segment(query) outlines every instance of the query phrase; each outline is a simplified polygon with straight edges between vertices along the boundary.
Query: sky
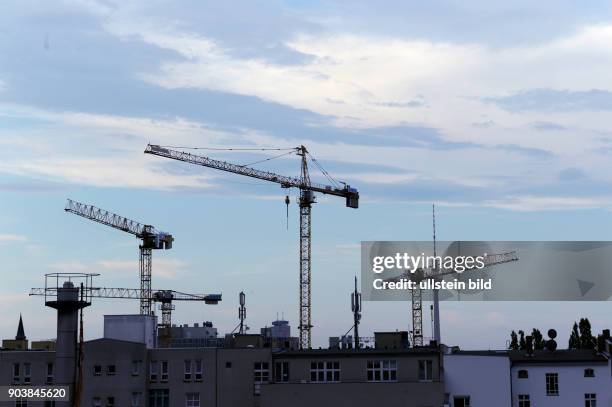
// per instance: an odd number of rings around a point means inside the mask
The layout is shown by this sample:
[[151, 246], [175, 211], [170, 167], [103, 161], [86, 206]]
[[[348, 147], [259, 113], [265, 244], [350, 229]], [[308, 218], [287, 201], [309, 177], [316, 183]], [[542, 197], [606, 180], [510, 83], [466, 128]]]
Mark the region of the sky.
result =
[[[14, 337], [20, 312], [30, 340], [55, 337], [54, 314], [39, 297], [27, 297], [30, 288], [43, 286], [45, 272], [98, 272], [97, 286], [138, 287], [138, 241], [129, 235], [63, 212], [66, 198], [92, 204], [174, 234], [173, 250], [153, 253], [153, 287], [198, 293], [223, 293], [222, 304], [210, 306], [176, 303], [173, 322], [188, 323], [210, 320], [225, 334], [237, 325], [238, 292], [245, 291], [251, 333], [283, 316], [297, 327], [298, 291], [298, 209], [294, 190], [286, 221], [285, 191], [276, 185], [143, 154], [146, 144], [217, 148], [288, 148], [304, 145], [333, 177], [360, 189], [360, 209], [347, 209], [339, 198], [320, 196], [313, 209], [313, 345], [326, 346], [328, 336], [342, 335], [351, 327], [350, 298], [353, 276], [359, 273], [360, 240], [426, 240], [431, 238], [431, 204], [437, 205], [437, 234], [441, 240], [611, 240], [612, 174], [609, 170], [612, 151], [612, 5], [608, 2], [543, 1], [539, 2], [431, 1], [250, 1], [246, 2], [69, 0], [61, 1], [5, 1], [0, 16], [0, 192], [1, 338]], [[442, 304], [442, 341], [467, 348], [504, 348], [511, 329], [557, 328], [563, 345], [575, 319], [589, 317], [596, 331], [610, 327], [610, 303], [594, 303], [446, 303]], [[409, 303], [366, 303], [360, 331], [368, 337], [381, 330], [409, 329]], [[102, 314], [138, 312], [136, 301], [99, 299], [85, 313], [85, 336], [92, 339], [102, 335]], [[198, 153], [243, 164], [269, 159], [277, 152], [202, 150]], [[255, 166], [287, 175], [299, 175], [299, 156], [287, 155]], [[326, 179], [312, 167], [313, 181]]]

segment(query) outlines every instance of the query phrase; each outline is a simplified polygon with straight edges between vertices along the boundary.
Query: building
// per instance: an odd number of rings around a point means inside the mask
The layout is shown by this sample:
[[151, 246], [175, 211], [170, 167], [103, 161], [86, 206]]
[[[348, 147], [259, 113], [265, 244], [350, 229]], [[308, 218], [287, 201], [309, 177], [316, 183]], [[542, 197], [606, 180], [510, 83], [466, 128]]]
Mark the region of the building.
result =
[[212, 322], [206, 321], [201, 324], [199, 323], [195, 323], [191, 326], [184, 324], [180, 326], [173, 325], [170, 329], [170, 347], [182, 348], [187, 347], [214, 347], [223, 346], [223, 342], [222, 338], [218, 338], [218, 333], [217, 328], [214, 327]]
[[594, 350], [558, 350], [553, 352], [547, 351], [536, 351], [531, 355], [521, 351], [508, 352], [511, 363], [512, 393], [512, 407], [532, 407], [583, 406], [587, 407], [606, 406], [612, 406], [612, 390], [611, 369], [609, 356]]
[[[265, 346], [261, 336], [258, 342], [241, 338], [228, 347], [149, 348], [144, 340], [139, 342], [105, 338], [84, 342], [81, 406], [104, 407], [128, 406], [133, 407], [265, 406], [343, 405], [367, 406], [375, 402], [390, 406], [440, 407], [445, 396], [438, 349], [429, 348], [409, 349], [369, 349], [275, 350]], [[0, 385], [20, 384], [39, 385], [55, 383], [55, 352], [28, 350], [2, 350], [0, 354]], [[29, 402], [27, 406], [43, 406], [43, 402]], [[0, 404], [13, 406], [14, 402]]]

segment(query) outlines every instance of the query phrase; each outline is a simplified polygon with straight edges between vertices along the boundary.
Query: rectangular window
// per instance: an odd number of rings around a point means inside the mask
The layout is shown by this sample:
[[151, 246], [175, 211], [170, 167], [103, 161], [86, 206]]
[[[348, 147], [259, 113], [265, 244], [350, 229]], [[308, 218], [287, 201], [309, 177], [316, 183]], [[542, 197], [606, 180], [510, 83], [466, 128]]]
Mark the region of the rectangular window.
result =
[[149, 378], [150, 382], [156, 382], [158, 378], [158, 362], [153, 360], [151, 362], [150, 360], [149, 371]]
[[558, 374], [556, 373], [546, 373], [545, 378], [546, 376], [546, 395], [549, 396], [557, 396], [559, 395], [559, 391]]
[[16, 400], [15, 403], [15, 407], [27, 407], [28, 404], [26, 399], [22, 399], [24, 400]]
[[595, 373], [594, 369], [590, 368], [588, 368], [584, 370], [584, 377], [591, 378], [595, 377]]
[[454, 402], [454, 407], [470, 407], [470, 396], [455, 396], [453, 400]]
[[254, 394], [259, 396], [260, 392], [260, 388], [262, 383], [269, 383], [269, 362], [254, 362]]
[[98, 397], [94, 397], [92, 400], [92, 406], [95, 407], [101, 407], [102, 403], [101, 400], [102, 399]]
[[149, 403], [148, 407], [169, 407], [169, 389], [154, 389], [149, 391]]
[[372, 361], [367, 361], [367, 381], [372, 382], [397, 381], [397, 360], [374, 360]]
[[275, 365], [275, 382], [278, 383], [284, 383], [289, 382], [289, 362], [276, 362]]
[[45, 401], [44, 402], [44, 407], [55, 407], [55, 400], [47, 400]]
[[142, 362], [138, 360], [134, 360], [136, 361], [132, 361], [132, 367], [131, 372], [132, 376], [138, 376], [140, 373], [140, 367]]
[[160, 364], [161, 370], [160, 377], [160, 381], [162, 382], [166, 382], [168, 381], [169, 373], [169, 366], [168, 361], [161, 361]]
[[433, 361], [431, 360], [419, 360], [419, 376], [418, 376], [420, 381], [429, 381], [433, 380]]
[[31, 383], [31, 364], [29, 363], [24, 363], [24, 384], [28, 384]]
[[114, 407], [115, 403], [115, 401], [114, 397], [110, 396], [108, 398], [107, 396], [106, 407]]
[[337, 361], [316, 361], [311, 363], [311, 367], [310, 372], [311, 378], [311, 382], [319, 383], [334, 382], [340, 382], [340, 363]]
[[46, 383], [48, 384], [53, 383], [54, 379], [54, 364], [52, 363], [47, 363], [46, 374]]
[[142, 393], [138, 392], [132, 392], [131, 399], [131, 407], [140, 407], [142, 402]]
[[585, 407], [596, 407], [596, 394], [592, 393], [588, 393], [590, 394], [585, 394]]
[[192, 372], [192, 364], [191, 360], [185, 360], [184, 363], [184, 379], [185, 381], [189, 381], [191, 380]]
[[531, 407], [530, 400], [530, 396], [528, 395], [518, 395], [518, 407]]
[[106, 374], [110, 376], [114, 376], [116, 373], [116, 366], [114, 365], [107, 365]]
[[185, 407], [200, 407], [200, 394], [198, 393], [186, 393], [186, 398]]
[[196, 360], [195, 361], [195, 380], [198, 381], [202, 381], [203, 377], [203, 367], [202, 360], [200, 359]]
[[94, 377], [95, 376], [100, 376], [102, 372], [102, 366], [100, 365], [94, 365], [93, 370]]
[[20, 381], [20, 364], [18, 363], [13, 363], [13, 384], [18, 384]]

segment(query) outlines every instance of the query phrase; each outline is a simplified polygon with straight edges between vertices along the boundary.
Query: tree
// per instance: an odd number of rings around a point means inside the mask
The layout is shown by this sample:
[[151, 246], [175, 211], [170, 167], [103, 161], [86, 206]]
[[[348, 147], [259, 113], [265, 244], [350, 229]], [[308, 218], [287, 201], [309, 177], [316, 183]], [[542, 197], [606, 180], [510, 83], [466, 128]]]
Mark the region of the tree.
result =
[[591, 331], [591, 325], [588, 318], [581, 318], [579, 322], [579, 328], [580, 336], [579, 334], [580, 349], [595, 349], [596, 340]]
[[532, 331], [533, 345], [535, 350], [543, 350], [545, 346], [545, 341], [543, 340], [543, 336], [539, 329], [534, 328]]
[[519, 350], [519, 346], [517, 333], [513, 330], [512, 329], [511, 336], [511, 341], [509, 347], [510, 350]]
[[578, 324], [575, 322], [572, 329], [570, 336], [568, 345], [568, 349], [580, 349], [580, 337], [578, 328]]
[[519, 349], [522, 350], [527, 350], [527, 347], [525, 338], [525, 334], [523, 330], [519, 330], [519, 338], [520, 336], [519, 343]]

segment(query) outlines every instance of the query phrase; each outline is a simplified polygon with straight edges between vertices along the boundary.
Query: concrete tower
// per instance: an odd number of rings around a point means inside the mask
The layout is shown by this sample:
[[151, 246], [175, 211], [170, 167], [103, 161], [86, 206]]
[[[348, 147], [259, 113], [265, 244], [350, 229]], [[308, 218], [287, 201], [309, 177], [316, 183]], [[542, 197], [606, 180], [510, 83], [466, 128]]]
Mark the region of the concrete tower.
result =
[[[46, 301], [46, 305], [57, 310], [57, 330], [55, 372], [56, 384], [70, 386], [70, 400], [74, 400], [74, 394], [76, 379], [77, 358], [78, 311], [91, 304], [79, 297], [80, 291], [79, 287], [75, 287], [71, 281], [65, 281], [62, 286], [57, 288], [57, 295], [54, 300]], [[57, 404], [61, 406], [72, 406], [72, 402], [58, 402]]]

